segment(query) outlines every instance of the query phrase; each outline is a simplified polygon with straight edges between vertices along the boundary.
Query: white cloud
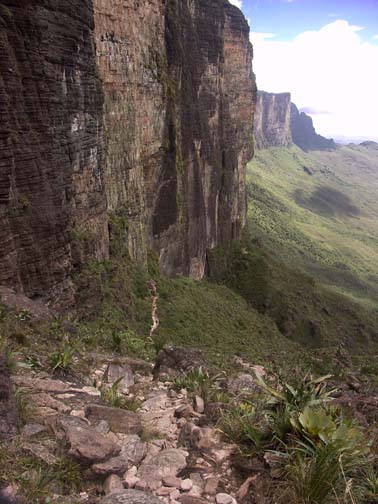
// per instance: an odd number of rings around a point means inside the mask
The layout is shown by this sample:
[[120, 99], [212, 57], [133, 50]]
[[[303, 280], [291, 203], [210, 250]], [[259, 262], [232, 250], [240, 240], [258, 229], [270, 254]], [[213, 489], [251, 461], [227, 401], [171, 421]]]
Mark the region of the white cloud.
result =
[[378, 39], [378, 34], [377, 34], [373, 36], [373, 39]]
[[364, 136], [378, 138], [378, 101], [376, 97], [378, 86], [378, 45], [363, 41], [359, 33], [364, 28], [347, 23], [343, 20], [337, 20], [316, 31], [302, 32], [290, 42], [277, 41], [273, 34], [261, 33], [252, 33], [251, 38], [254, 45], [254, 70], [257, 76], [258, 89], [274, 92], [291, 91], [293, 101], [299, 108], [308, 107], [320, 111], [328, 111], [314, 116], [315, 125], [321, 134], [328, 135]]
[[230, 3], [236, 6], [240, 9], [242, 9], [242, 0], [229, 0]]

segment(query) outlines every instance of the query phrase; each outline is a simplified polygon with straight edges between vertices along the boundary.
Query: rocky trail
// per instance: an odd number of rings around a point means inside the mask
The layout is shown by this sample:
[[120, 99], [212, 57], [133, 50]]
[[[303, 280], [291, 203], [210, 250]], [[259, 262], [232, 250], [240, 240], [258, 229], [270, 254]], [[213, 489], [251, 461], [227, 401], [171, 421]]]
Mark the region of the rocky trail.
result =
[[[155, 365], [137, 359], [112, 357], [108, 355], [89, 354], [79, 366], [84, 370], [80, 375], [65, 377], [20, 367], [12, 379], [17, 390], [27, 405], [30, 417], [20, 431], [10, 442], [24, 452], [40, 460], [43, 465], [54, 468], [62, 457], [68, 457], [80, 464], [82, 481], [76, 495], [60, 495], [52, 489], [49, 502], [72, 504], [80, 502], [108, 504], [154, 502], [193, 504], [212, 502], [219, 504], [234, 504], [239, 480], [231, 467], [231, 457], [235, 447], [223, 441], [213, 421], [216, 404], [205, 404], [203, 397], [189, 395], [186, 389], [178, 390], [173, 381], [166, 381], [167, 375], [178, 377], [191, 368], [202, 364], [200, 352], [188, 349], [168, 348], [160, 352]], [[134, 405], [133, 411], [111, 405], [104, 392], [113, 393], [113, 402], [119, 400]], [[17, 495], [17, 487], [10, 485], [2, 491], [8, 496]]]

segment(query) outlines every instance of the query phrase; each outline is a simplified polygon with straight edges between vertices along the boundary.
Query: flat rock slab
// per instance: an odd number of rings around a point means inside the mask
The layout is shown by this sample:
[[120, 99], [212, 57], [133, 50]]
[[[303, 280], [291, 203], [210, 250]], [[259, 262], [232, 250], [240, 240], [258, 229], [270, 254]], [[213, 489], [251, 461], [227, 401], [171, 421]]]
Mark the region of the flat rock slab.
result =
[[87, 425], [81, 419], [73, 417], [62, 417], [56, 420], [56, 424], [54, 430], [59, 431], [63, 431], [65, 440], [69, 443], [69, 454], [80, 462], [86, 464], [91, 464], [104, 461], [119, 454], [122, 449], [112, 439], [96, 431], [94, 428]]
[[23, 450], [32, 454], [44, 462], [48, 465], [53, 465], [57, 463], [58, 459], [44, 446], [40, 444], [34, 443], [25, 443], [21, 446]]
[[179, 449], [166, 449], [145, 460], [139, 468], [137, 476], [141, 479], [153, 484], [154, 482], [161, 481], [166, 477], [171, 476], [177, 476], [179, 472], [185, 468], [187, 464], [186, 462], [187, 452]]
[[107, 496], [102, 500], [101, 499], [100, 504], [161, 504], [161, 502], [158, 498], [153, 495], [149, 493], [136, 490], [124, 490], [124, 491], [113, 493]]
[[42, 393], [32, 394], [28, 395], [28, 399], [30, 403], [36, 407], [47, 407], [55, 410], [62, 413], [67, 413], [71, 411], [71, 408], [64, 403], [52, 397], [45, 392], [40, 392]]
[[90, 404], [85, 409], [86, 418], [92, 423], [97, 423], [102, 420], [106, 420], [108, 423], [111, 430], [116, 433], [133, 434], [140, 434], [142, 431], [142, 424], [139, 415], [133, 412], [121, 409], [94, 404]]
[[181, 504], [207, 504], [210, 502], [209, 501], [200, 497], [195, 496], [187, 494], [182, 494], [177, 500], [181, 502]]
[[18, 386], [41, 391], [46, 392], [66, 392], [70, 390], [70, 385], [66, 383], [59, 380], [49, 379], [43, 379], [35, 377], [25, 376], [14, 376], [12, 379], [14, 383]]

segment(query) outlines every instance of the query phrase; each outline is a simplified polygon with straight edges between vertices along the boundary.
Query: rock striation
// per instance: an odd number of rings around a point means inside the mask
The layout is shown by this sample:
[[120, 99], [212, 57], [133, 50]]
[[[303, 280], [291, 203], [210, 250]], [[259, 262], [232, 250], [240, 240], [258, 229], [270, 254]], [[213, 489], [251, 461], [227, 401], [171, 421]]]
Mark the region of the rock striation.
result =
[[291, 101], [291, 97], [290, 93], [268, 93], [264, 91], [258, 91], [257, 96], [256, 110], [254, 120], [254, 135], [256, 148], [261, 149], [272, 147], [287, 147], [294, 144], [304, 150], [321, 150], [336, 149], [336, 144], [332, 139], [328, 139], [316, 133], [311, 117], [303, 112], [299, 112], [298, 108]]
[[145, 2], [106, 0], [71, 0], [67, 2], [52, 0], [2, 0], [0, 15], [0, 241], [0, 283], [34, 298], [42, 297], [69, 302], [72, 298], [71, 274], [90, 256], [102, 261], [109, 256], [109, 235], [120, 237], [121, 245], [138, 263], [145, 264], [148, 248], [158, 252], [162, 272], [168, 274], [187, 274], [199, 279], [204, 275], [207, 249], [239, 237], [246, 218], [245, 168], [253, 153], [252, 132], [255, 92], [248, 24], [239, 10], [224, 0], [182, 2], [178, 0], [152, 0]]
[[256, 110], [254, 122], [254, 135], [256, 148], [261, 149], [273, 146], [281, 146], [286, 147], [292, 144], [292, 139], [290, 123], [291, 117], [291, 97], [290, 93], [268, 93], [264, 91], [258, 91], [257, 95]]
[[75, 237], [93, 236], [92, 255], [99, 259], [106, 258], [108, 251], [106, 207], [103, 167], [105, 158], [103, 128], [103, 95], [100, 78], [96, 67], [95, 50], [92, 33], [94, 24], [93, 12], [89, 2], [80, 1], [60, 2], [52, 0], [23, 1], [3, 0], [0, 15], [0, 266], [0, 283], [17, 289], [35, 297], [43, 296], [48, 290], [51, 297], [70, 295], [70, 274], [74, 265], [81, 261], [82, 251], [75, 245], [80, 242]]

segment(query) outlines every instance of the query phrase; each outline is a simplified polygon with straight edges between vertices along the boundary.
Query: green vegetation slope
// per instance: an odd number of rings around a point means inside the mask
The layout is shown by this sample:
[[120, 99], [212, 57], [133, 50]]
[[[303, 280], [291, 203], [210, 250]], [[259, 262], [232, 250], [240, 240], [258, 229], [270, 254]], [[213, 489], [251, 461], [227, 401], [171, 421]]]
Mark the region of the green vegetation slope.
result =
[[315, 151], [306, 153], [296, 147], [286, 148], [272, 148], [258, 151], [248, 170], [249, 210], [250, 232], [254, 238], [262, 243], [264, 247], [273, 252], [276, 259], [291, 267], [298, 268], [314, 277], [319, 282], [331, 289], [357, 300], [366, 306], [374, 306], [378, 298], [378, 151], [376, 144], [361, 146], [352, 145], [339, 148], [335, 151]]

